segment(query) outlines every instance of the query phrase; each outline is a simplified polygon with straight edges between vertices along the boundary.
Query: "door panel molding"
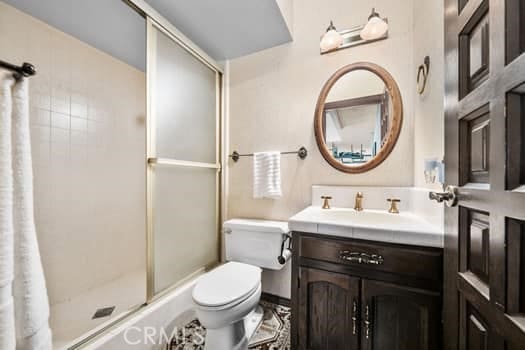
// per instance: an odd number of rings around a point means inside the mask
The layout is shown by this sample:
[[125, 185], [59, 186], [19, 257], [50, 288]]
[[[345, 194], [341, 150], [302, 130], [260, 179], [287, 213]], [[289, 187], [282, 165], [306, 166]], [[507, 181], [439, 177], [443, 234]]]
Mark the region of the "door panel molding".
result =
[[[518, 0], [445, 0], [445, 156], [447, 185], [458, 185], [459, 208], [446, 208], [445, 216], [444, 285], [444, 350], [489, 348], [515, 350], [525, 345], [525, 317], [521, 308], [522, 289], [521, 277], [523, 261], [521, 225], [516, 223], [525, 220], [525, 187], [521, 187], [522, 174], [508, 173], [521, 167], [522, 133], [509, 127], [521, 128], [523, 121], [520, 101], [513, 95], [509, 109], [509, 92], [516, 93], [515, 88], [525, 83], [525, 47], [521, 33], [525, 16], [525, 9], [508, 17], [510, 7], [516, 11]], [[484, 16], [488, 16], [488, 61], [488, 73], [481, 82], [473, 82], [467, 65], [471, 64], [468, 45], [476, 26], [486, 20]], [[484, 122], [481, 110], [490, 118], [490, 130], [483, 134], [474, 134], [479, 124], [468, 125], [477, 118], [479, 123]], [[476, 224], [471, 216], [480, 212], [485, 213], [488, 219]], [[479, 147], [488, 147], [488, 153], [479, 151]], [[476, 161], [475, 174], [472, 173], [472, 161]], [[480, 136], [489, 135], [487, 140], [480, 142]], [[480, 68], [479, 59], [473, 67]], [[474, 144], [470, 142], [470, 137], [476, 137]], [[484, 165], [488, 165], [484, 176]]]

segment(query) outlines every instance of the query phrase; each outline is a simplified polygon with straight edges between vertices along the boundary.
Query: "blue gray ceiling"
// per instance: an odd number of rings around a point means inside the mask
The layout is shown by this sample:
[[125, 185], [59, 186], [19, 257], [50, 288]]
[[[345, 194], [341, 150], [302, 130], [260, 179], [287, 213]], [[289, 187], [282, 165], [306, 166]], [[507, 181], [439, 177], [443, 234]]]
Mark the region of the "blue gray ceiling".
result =
[[238, 57], [289, 42], [292, 38], [276, 0], [187, 0], [183, 1], [167, 0], [145, 0], [184, 34], [214, 59], [220, 61]]
[[[242, 56], [291, 41], [291, 35], [276, 0], [145, 0], [184, 34], [215, 60], [220, 61]], [[121, 0], [0, 0], [5, 2], [113, 56], [122, 60], [143, 71], [146, 65], [146, 41], [145, 20]]]
[[146, 60], [146, 30], [145, 19], [138, 14], [122, 1], [118, 0], [2, 0], [24, 12], [45, 22], [52, 26], [77, 38], [117, 58], [122, 60], [145, 72]]

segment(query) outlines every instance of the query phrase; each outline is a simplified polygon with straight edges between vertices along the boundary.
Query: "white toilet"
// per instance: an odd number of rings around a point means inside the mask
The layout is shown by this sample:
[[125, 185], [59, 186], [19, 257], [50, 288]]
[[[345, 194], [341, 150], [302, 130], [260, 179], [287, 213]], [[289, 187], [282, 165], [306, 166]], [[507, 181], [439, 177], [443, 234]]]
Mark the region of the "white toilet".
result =
[[[241, 219], [233, 219], [224, 223], [226, 259], [228, 262], [205, 274], [194, 287], [192, 296], [195, 306], [197, 317], [206, 330], [205, 350], [236, 350], [247, 349], [249, 340], [261, 322], [263, 314], [262, 309], [258, 304], [261, 296], [261, 268], [277, 270], [285, 267], [277, 260], [282, 252], [283, 241], [289, 232], [287, 222]], [[286, 251], [284, 257], [289, 258], [290, 252]]]

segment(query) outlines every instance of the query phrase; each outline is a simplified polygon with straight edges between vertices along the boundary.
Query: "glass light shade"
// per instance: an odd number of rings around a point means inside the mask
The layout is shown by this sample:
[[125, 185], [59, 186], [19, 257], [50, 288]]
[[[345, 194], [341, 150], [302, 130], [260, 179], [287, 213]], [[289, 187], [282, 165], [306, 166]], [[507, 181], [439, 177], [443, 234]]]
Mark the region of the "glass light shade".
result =
[[320, 43], [320, 48], [322, 52], [326, 52], [337, 48], [342, 44], [343, 40], [342, 36], [334, 29], [329, 29], [323, 36]]
[[363, 29], [360, 34], [361, 38], [365, 40], [372, 40], [377, 39], [385, 35], [388, 30], [388, 24], [382, 19], [378, 16], [371, 16], [368, 22]]

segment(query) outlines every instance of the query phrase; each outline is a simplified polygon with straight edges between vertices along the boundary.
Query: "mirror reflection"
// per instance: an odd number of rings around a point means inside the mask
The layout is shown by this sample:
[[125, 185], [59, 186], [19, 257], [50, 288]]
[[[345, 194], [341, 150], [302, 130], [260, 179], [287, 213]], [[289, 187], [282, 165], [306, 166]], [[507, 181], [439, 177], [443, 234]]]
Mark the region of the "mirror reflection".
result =
[[384, 82], [379, 76], [367, 70], [354, 70], [341, 77], [333, 86], [328, 95], [324, 104], [323, 119], [323, 138], [333, 157], [341, 163], [348, 166], [364, 164], [374, 158], [385, 144], [388, 138], [391, 121], [392, 109], [391, 98]]

